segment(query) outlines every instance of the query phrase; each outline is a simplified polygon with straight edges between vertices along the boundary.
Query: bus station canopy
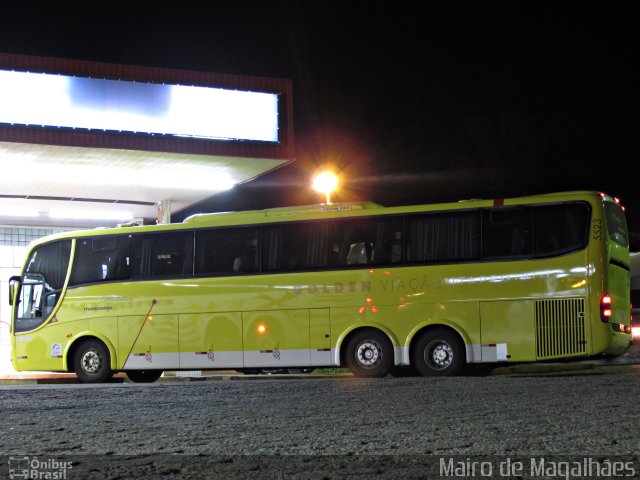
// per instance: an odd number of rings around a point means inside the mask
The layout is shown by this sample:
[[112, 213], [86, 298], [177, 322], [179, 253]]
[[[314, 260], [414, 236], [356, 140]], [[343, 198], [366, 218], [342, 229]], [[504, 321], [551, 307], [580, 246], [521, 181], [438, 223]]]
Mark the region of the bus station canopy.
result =
[[49, 225], [79, 227], [111, 226], [134, 219], [155, 218], [158, 202], [169, 201], [174, 213], [279, 167], [293, 160], [291, 85], [290, 80], [239, 76], [17, 55], [0, 54], [0, 225]]

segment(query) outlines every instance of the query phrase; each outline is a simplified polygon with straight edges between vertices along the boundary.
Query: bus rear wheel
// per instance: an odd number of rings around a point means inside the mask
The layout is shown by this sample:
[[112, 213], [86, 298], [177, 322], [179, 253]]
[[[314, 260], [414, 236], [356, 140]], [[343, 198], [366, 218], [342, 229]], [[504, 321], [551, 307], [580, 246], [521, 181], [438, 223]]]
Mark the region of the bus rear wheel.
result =
[[139, 383], [152, 383], [156, 381], [162, 374], [164, 370], [131, 370], [125, 372], [127, 376], [132, 382]]
[[73, 362], [74, 370], [81, 383], [102, 383], [107, 381], [111, 378], [113, 373], [110, 367], [110, 356], [107, 347], [101, 342], [97, 340], [85, 340], [75, 350], [73, 358]]
[[389, 339], [382, 332], [372, 329], [367, 329], [358, 332], [350, 339], [346, 347], [345, 363], [355, 376], [362, 377], [384, 377], [388, 375], [393, 365], [393, 347]]
[[438, 328], [427, 332], [419, 339], [413, 350], [412, 356], [413, 363], [417, 370], [424, 376], [452, 376], [460, 373], [465, 364], [465, 356], [464, 344], [457, 335], [446, 329]]

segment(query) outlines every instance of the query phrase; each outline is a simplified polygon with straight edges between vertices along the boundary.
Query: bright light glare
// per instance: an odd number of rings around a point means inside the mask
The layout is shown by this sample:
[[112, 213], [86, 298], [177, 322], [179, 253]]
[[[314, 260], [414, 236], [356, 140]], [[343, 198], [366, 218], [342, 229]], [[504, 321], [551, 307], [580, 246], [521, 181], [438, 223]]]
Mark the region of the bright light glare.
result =
[[262, 334], [266, 332], [266, 328], [265, 325], [259, 325], [258, 328], [258, 332]]
[[635, 338], [640, 338], [640, 327], [633, 327], [632, 330], [632, 336]]
[[111, 211], [105, 210], [71, 210], [61, 209], [59, 210], [52, 210], [49, 215], [51, 218], [64, 219], [91, 220], [122, 220], [120, 221], [130, 220], [133, 216], [131, 212], [125, 211], [119, 211], [115, 210]]
[[[142, 186], [150, 188], [173, 188], [185, 190], [216, 192], [224, 191], [233, 187], [236, 183], [228, 173], [221, 169], [185, 164], [180, 167], [169, 170], [158, 169], [146, 170], [138, 166], [127, 167], [116, 166], [81, 165], [70, 163], [39, 163], [32, 159], [26, 159], [19, 162], [8, 162], [5, 172], [9, 177], [15, 178], [15, 182], [23, 181], [48, 183], [55, 182], [62, 182], [66, 184], [77, 184], [101, 186], [110, 185], [121, 187], [133, 187]], [[29, 171], [28, 176], [23, 173]]]
[[74, 77], [70, 76], [0, 70], [0, 123], [150, 133], [217, 139], [231, 139], [278, 142], [278, 94], [231, 90], [215, 88]]
[[330, 205], [330, 197], [331, 193], [337, 189], [339, 183], [339, 179], [334, 173], [330, 172], [322, 172], [315, 177], [313, 181], [313, 188], [317, 191], [326, 195], [326, 203]]
[[38, 217], [39, 215], [38, 210], [25, 208], [25, 209], [0, 210], [0, 216], [23, 217]]

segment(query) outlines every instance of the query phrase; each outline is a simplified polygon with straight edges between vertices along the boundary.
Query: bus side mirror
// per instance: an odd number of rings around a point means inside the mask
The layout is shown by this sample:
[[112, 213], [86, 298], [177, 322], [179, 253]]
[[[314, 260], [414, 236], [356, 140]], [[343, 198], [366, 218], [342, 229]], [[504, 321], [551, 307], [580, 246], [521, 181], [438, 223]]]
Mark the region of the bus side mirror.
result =
[[14, 299], [16, 283], [21, 281], [21, 277], [19, 276], [12, 276], [9, 280], [9, 304], [13, 306], [14, 300]]

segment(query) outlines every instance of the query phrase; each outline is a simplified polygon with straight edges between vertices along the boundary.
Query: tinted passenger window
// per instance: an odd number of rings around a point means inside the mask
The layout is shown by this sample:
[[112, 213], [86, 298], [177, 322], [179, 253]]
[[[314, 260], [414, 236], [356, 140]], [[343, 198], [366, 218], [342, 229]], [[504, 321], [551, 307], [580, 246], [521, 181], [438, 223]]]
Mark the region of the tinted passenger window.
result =
[[539, 206], [533, 207], [535, 237], [534, 242], [534, 255], [537, 257], [559, 255], [580, 249], [586, 246], [589, 217], [589, 210], [586, 204], [558, 204], [560, 205]]
[[195, 274], [239, 274], [256, 272], [258, 268], [258, 228], [241, 228], [239, 229], [221, 229], [196, 232], [196, 255]]
[[468, 212], [454, 212], [427, 214], [407, 217], [407, 263], [420, 263], [458, 261], [467, 261], [479, 258], [479, 214], [476, 210]]
[[519, 207], [513, 208], [505, 207], [484, 209], [482, 213], [482, 242], [483, 258], [518, 257], [531, 256], [531, 212], [529, 208]]
[[165, 233], [146, 236], [137, 236], [133, 237], [134, 253], [134, 275], [139, 278], [178, 276], [192, 274], [193, 242], [193, 232], [181, 232], [179, 233]]
[[327, 222], [319, 222], [315, 223], [302, 223], [274, 225], [263, 228], [263, 243], [264, 269], [270, 271], [324, 268], [329, 266], [329, 241], [331, 224]]
[[402, 219], [398, 217], [376, 218], [341, 220], [336, 221], [332, 224], [331, 247], [331, 264], [338, 267], [343, 266], [374, 265], [398, 263], [402, 261]]
[[70, 281], [71, 285], [126, 279], [130, 277], [131, 270], [130, 241], [129, 236], [106, 236], [90, 238], [79, 238], [76, 243], [76, 250], [72, 274]]

